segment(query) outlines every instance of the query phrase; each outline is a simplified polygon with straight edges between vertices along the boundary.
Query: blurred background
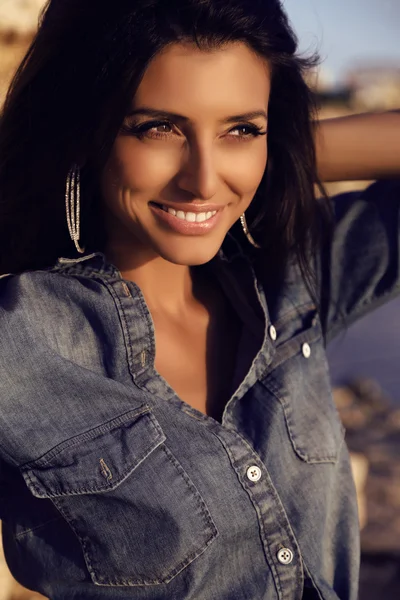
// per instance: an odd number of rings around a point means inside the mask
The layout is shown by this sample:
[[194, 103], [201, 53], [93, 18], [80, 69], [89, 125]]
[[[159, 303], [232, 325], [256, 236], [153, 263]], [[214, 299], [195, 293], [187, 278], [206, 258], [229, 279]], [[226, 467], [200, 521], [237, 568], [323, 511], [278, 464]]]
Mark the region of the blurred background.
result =
[[[335, 399], [347, 432], [347, 442], [350, 449], [359, 499], [362, 555], [360, 600], [375, 600], [379, 597], [390, 600], [400, 598], [400, 300], [395, 300], [353, 325], [329, 346], [328, 353]], [[319, 52], [322, 64], [310, 77], [310, 82], [317, 91], [320, 99], [322, 118], [362, 112], [400, 108], [400, 0], [282, 0], [300, 40], [301, 53]], [[0, 107], [3, 102], [9, 81], [28, 47], [37, 26], [38, 15], [45, 2], [41, 0], [0, 0]], [[12, 579], [0, 552], [0, 600], [36, 600], [40, 597], [21, 588]], [[365, 187], [370, 182], [347, 182], [328, 185], [329, 194]]]

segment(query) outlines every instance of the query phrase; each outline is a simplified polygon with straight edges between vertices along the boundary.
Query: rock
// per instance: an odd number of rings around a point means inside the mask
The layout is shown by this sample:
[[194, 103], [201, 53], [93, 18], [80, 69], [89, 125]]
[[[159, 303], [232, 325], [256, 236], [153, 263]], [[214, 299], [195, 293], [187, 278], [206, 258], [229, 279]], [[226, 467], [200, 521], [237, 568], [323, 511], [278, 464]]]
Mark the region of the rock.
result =
[[357, 494], [360, 527], [360, 529], [363, 529], [367, 521], [367, 500], [365, 490], [368, 472], [368, 461], [366, 457], [361, 454], [350, 453], [352, 471], [355, 483]]
[[361, 540], [363, 552], [376, 555], [380, 553], [393, 554], [400, 554], [400, 412], [383, 393], [377, 382], [366, 379], [350, 382], [348, 386], [334, 391], [334, 399], [346, 430], [346, 439], [350, 452], [357, 491], [362, 529]]
[[360, 378], [351, 382], [349, 386], [351, 391], [362, 401], [364, 405], [369, 407], [375, 414], [380, 414], [385, 413], [392, 408], [392, 402], [383, 394], [382, 389], [378, 383], [378, 382], [372, 379]]
[[368, 421], [368, 417], [363, 408], [359, 403], [357, 397], [349, 387], [342, 387], [333, 389], [333, 395], [335, 403], [337, 407], [343, 424], [347, 431], [356, 431], [365, 427]]

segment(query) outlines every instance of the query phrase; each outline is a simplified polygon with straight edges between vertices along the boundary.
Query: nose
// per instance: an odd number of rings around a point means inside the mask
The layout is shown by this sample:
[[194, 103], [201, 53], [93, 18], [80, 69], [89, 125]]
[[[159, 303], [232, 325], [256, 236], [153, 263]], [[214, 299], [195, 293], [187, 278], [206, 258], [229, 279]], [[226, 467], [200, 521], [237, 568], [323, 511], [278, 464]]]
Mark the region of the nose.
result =
[[176, 179], [179, 188], [190, 193], [193, 197], [203, 200], [209, 200], [217, 193], [218, 177], [215, 158], [212, 144], [202, 144], [197, 143], [188, 147], [186, 155], [181, 168]]

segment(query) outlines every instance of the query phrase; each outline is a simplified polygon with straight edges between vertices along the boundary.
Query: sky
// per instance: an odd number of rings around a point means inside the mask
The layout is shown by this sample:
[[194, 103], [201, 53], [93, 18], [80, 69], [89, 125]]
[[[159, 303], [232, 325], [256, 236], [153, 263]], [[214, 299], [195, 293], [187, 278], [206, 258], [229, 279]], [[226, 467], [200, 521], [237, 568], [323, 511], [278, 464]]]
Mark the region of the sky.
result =
[[[300, 40], [300, 50], [319, 50], [326, 72], [331, 74], [334, 82], [340, 82], [348, 68], [354, 65], [358, 59], [363, 59], [367, 62], [389, 60], [400, 66], [400, 0], [282, 0]], [[0, 0], [0, 24], [6, 25], [10, 21], [17, 19], [22, 28], [22, 16], [25, 15], [26, 25], [28, 29], [36, 24], [38, 10], [46, 0]]]
[[373, 61], [385, 62], [389, 60], [400, 67], [400, 0], [282, 0], [295, 31], [299, 37], [301, 50], [317, 50], [323, 60], [323, 65], [327, 72], [331, 74], [334, 81], [339, 82], [344, 77], [345, 71], [361, 61], [369, 63]]

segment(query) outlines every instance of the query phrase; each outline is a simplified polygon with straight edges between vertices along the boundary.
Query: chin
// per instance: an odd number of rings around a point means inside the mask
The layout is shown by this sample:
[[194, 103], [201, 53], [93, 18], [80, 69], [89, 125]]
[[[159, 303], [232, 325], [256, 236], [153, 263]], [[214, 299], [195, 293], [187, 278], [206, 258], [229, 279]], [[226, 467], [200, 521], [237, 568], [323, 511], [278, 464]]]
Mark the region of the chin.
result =
[[222, 244], [222, 240], [219, 244], [208, 242], [204, 240], [192, 240], [188, 239], [185, 243], [164, 248], [159, 248], [158, 252], [162, 258], [174, 264], [185, 266], [198, 266], [206, 264], [216, 256]]

